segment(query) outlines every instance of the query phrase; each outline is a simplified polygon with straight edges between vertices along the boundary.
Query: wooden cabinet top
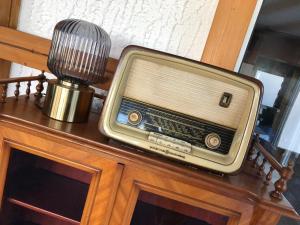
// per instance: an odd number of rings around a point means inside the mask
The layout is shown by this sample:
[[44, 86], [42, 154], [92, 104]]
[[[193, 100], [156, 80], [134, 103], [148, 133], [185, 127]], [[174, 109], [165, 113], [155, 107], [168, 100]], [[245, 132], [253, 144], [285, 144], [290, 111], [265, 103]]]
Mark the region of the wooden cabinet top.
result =
[[184, 182], [233, 198], [247, 202], [254, 205], [258, 205], [279, 214], [296, 218], [298, 215], [288, 201], [284, 198], [280, 201], [271, 198], [269, 194], [274, 188], [273, 185], [265, 185], [263, 179], [257, 175], [255, 171], [246, 162], [242, 171], [235, 175], [226, 175], [222, 176], [202, 169], [193, 168], [143, 151], [108, 139], [100, 133], [97, 126], [100, 115], [92, 112], [87, 123], [68, 123], [56, 121], [45, 116], [35, 104], [32, 95], [30, 99], [21, 96], [17, 101], [15, 98], [8, 98], [6, 103], [0, 105], [0, 125], [12, 127], [17, 130], [21, 130], [45, 138], [53, 138], [60, 142], [67, 144], [71, 142], [82, 146], [86, 146], [87, 149], [103, 155], [103, 157], [111, 158], [126, 166], [134, 166], [143, 169], [151, 170], [162, 175], [171, 176], [175, 179], [183, 180]]

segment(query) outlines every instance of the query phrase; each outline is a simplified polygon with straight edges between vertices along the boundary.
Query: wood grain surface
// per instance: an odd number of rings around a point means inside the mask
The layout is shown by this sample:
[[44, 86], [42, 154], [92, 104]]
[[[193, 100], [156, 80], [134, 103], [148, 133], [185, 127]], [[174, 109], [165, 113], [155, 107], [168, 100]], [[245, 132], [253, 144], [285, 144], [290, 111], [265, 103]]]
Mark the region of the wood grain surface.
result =
[[226, 69], [233, 70], [237, 61], [243, 42], [255, 8], [257, 0], [246, 0], [248, 1], [240, 0], [219, 0], [219, 2], [211, 28], [204, 50], [202, 56], [201, 61], [210, 64]]
[[[95, 168], [104, 168], [105, 165], [112, 165], [107, 167], [112, 169], [107, 170], [107, 180], [103, 179], [105, 190], [99, 191], [99, 195], [108, 199], [114, 198], [112, 194], [111, 186], [113, 181], [115, 188], [119, 183], [121, 174], [116, 172], [117, 176], [111, 174], [118, 169], [116, 164], [125, 165], [125, 168], [133, 168], [137, 173], [137, 177], [129, 172], [128, 176], [132, 179], [137, 180], [142, 179], [148, 184], [167, 181], [169, 187], [171, 192], [179, 193], [176, 186], [173, 182], [190, 186], [191, 190], [196, 190], [210, 193], [207, 198], [221, 195], [229, 199], [254, 207], [259, 207], [276, 215], [283, 215], [298, 218], [298, 215], [293, 208], [285, 198], [280, 201], [270, 198], [269, 193], [274, 188], [270, 185], [266, 186], [263, 180], [245, 166], [245, 169], [235, 176], [225, 176], [221, 177], [203, 170], [188, 167], [155, 155], [144, 153], [137, 149], [122, 144], [117, 142], [112, 142], [100, 134], [97, 127], [97, 122], [100, 115], [91, 113], [88, 123], [65, 123], [53, 120], [44, 115], [34, 104], [33, 98], [26, 100], [22, 97], [17, 101], [8, 97], [8, 101], [0, 106], [0, 125], [1, 137], [18, 143], [22, 143], [22, 146], [30, 146], [30, 149], [41, 149], [45, 152], [55, 155], [59, 155], [63, 158], [68, 158], [75, 162], [84, 162], [85, 165], [94, 165], [100, 163]], [[96, 210], [91, 218], [95, 219], [104, 216], [103, 211]], [[8, 156], [3, 153], [1, 164], [1, 172], [5, 171], [5, 159]], [[112, 211], [109, 207], [113, 207], [113, 201], [108, 201], [109, 206], [105, 211]], [[3, 186], [5, 174], [2, 174], [0, 183]], [[186, 196], [195, 196], [187, 191]], [[99, 197], [98, 204], [103, 203]], [[114, 212], [118, 206], [114, 204]], [[105, 221], [110, 221], [107, 215]], [[101, 174], [100, 182], [103, 177]], [[145, 172], [145, 178], [142, 177]], [[113, 192], [117, 191], [116, 187]]]
[[88, 224], [93, 225], [103, 225], [108, 223], [113, 204], [115, 195], [122, 170], [122, 166], [112, 159], [103, 158], [90, 153], [86, 148], [71, 143], [65, 144], [64, 141], [44, 139], [29, 132], [18, 132], [14, 129], [1, 127], [0, 131], [0, 135], [2, 146], [0, 156], [1, 173], [3, 173], [1, 177], [0, 184], [1, 184], [0, 193], [1, 198], [3, 198], [3, 189], [6, 175], [5, 174], [7, 166], [9, 152], [10, 152], [12, 148], [45, 158], [72, 167], [85, 171], [92, 174], [92, 177], [82, 218], [80, 224], [84, 225]]
[[[199, 168], [194, 168], [150, 154], [129, 146], [109, 140], [98, 132], [97, 124], [100, 115], [92, 113], [88, 123], [76, 124], [65, 123], [53, 120], [45, 116], [35, 104], [32, 95], [30, 98], [20, 97], [18, 101], [9, 98], [6, 103], [0, 105], [0, 200], [3, 200], [3, 193], [9, 156], [12, 147], [42, 157], [88, 172], [92, 174], [91, 182], [81, 224], [98, 225], [109, 225], [129, 224], [139, 194], [141, 190], [215, 212], [230, 217], [227, 225], [247, 224], [252, 225], [275, 225], [282, 215], [299, 218], [294, 209], [284, 197], [281, 201], [272, 199], [268, 194], [273, 190], [271, 186], [266, 186], [263, 180], [245, 166], [244, 170], [235, 176], [220, 176]], [[217, 11], [202, 58], [204, 62], [225, 68], [233, 69], [256, 2], [253, 0], [249, 1], [235, 0], [229, 3], [224, 0], [220, 0]], [[0, 26], [0, 58], [16, 62], [42, 70], [47, 70], [46, 61], [50, 45], [50, 40], [42, 39], [38, 37], [9, 29]], [[107, 74], [100, 87], [108, 89], [117, 64], [116, 60], [110, 59], [107, 66]], [[178, 77], [175, 72], [174, 79]], [[163, 86], [160, 91], [165, 91]], [[182, 92], [186, 92], [177, 87]]]
[[[11, 27], [9, 28], [16, 29], [17, 27], [19, 15], [20, 10], [21, 0], [1, 0], [0, 3], [0, 26]], [[1, 60], [0, 58], [0, 78], [7, 78], [9, 77], [11, 62], [6, 60]], [[1, 35], [1, 30], [0, 33]]]

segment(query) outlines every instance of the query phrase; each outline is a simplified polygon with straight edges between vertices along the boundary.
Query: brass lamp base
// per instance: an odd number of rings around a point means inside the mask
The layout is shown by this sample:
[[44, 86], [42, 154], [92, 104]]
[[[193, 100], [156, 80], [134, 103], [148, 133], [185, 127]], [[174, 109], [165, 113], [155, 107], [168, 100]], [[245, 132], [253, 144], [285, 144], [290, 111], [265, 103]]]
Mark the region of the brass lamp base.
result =
[[48, 82], [48, 86], [43, 108], [42, 112], [54, 119], [67, 122], [83, 122], [87, 121], [94, 94], [94, 89], [87, 86], [74, 84], [65, 81], [55, 80], [51, 80]]

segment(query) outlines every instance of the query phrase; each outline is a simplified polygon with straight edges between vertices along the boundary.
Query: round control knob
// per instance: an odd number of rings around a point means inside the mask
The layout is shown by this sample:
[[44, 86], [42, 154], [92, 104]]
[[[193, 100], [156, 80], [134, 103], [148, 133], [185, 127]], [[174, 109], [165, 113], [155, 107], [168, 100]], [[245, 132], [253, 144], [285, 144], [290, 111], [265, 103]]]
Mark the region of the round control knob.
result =
[[215, 133], [212, 133], [208, 134], [205, 138], [205, 143], [208, 148], [212, 149], [216, 149], [220, 146], [221, 142], [221, 139], [219, 135]]
[[133, 125], [137, 125], [141, 122], [142, 118], [142, 114], [138, 111], [132, 111], [128, 113], [128, 122]]

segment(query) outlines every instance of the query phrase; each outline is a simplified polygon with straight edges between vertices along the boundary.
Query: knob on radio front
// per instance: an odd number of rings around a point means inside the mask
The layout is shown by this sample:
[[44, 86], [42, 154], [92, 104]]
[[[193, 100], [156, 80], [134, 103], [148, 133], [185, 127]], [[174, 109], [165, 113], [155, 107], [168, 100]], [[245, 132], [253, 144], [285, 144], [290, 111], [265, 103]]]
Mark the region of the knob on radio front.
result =
[[221, 142], [221, 139], [219, 135], [215, 133], [209, 133], [205, 138], [205, 143], [208, 148], [212, 149], [216, 149], [220, 146]]
[[132, 124], [133, 125], [137, 125], [141, 122], [142, 118], [142, 114], [138, 111], [134, 110], [136, 111], [133, 111], [129, 112], [128, 117], [128, 122]]

